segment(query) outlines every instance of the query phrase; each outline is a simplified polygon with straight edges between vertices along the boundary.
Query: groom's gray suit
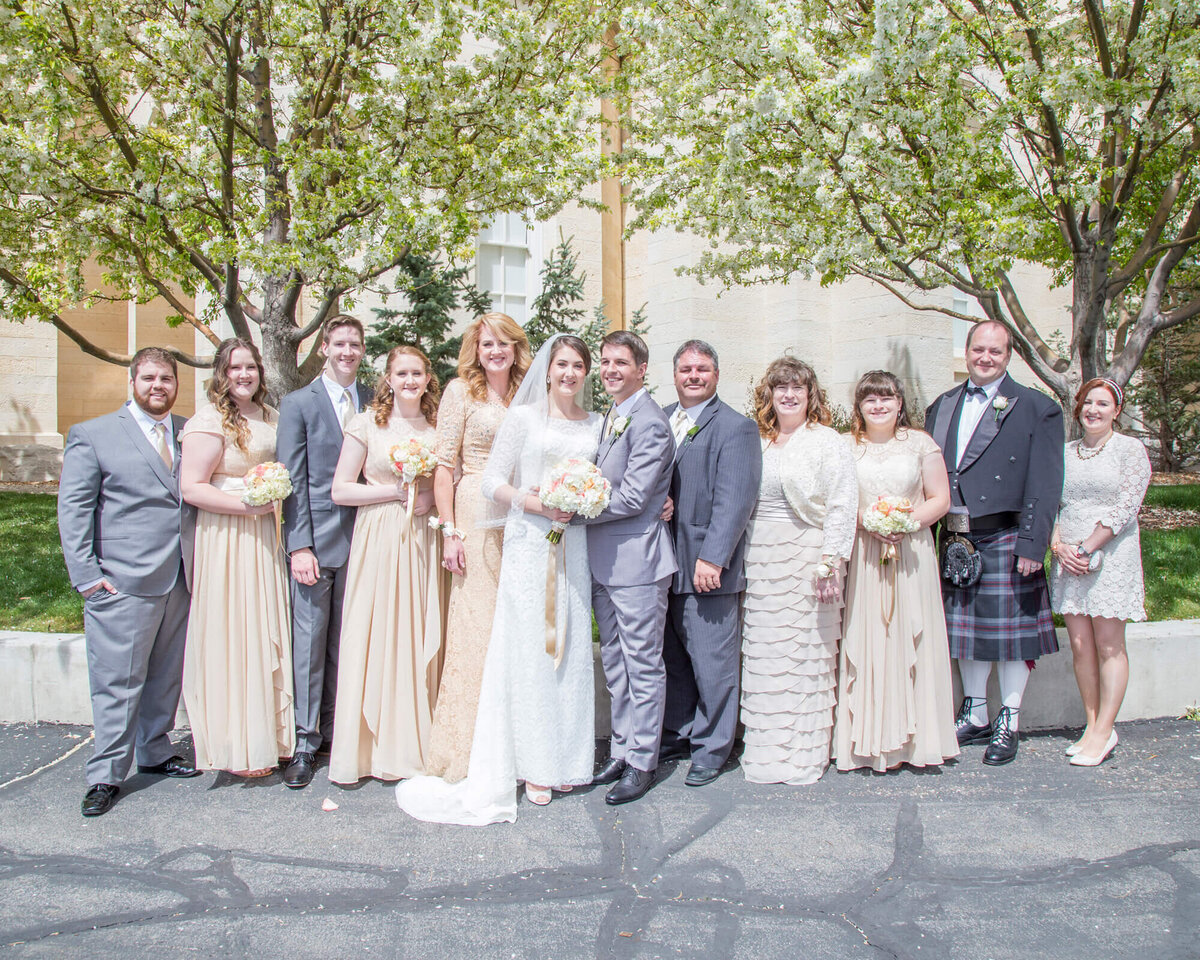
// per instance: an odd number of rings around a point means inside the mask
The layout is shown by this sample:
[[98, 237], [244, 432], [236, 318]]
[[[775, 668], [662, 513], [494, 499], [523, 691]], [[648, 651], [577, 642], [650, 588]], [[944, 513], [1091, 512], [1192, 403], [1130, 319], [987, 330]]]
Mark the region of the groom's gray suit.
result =
[[[78, 591], [106, 579], [118, 592], [101, 587], [84, 600], [84, 622], [96, 746], [86, 771], [89, 785], [122, 783], [135, 759], [142, 766], [159, 765], [176, 753], [167, 734], [173, 729], [181, 690], [184, 646], [190, 598], [194, 513], [180, 498], [178, 477], [179, 443], [173, 442], [173, 469], [168, 469], [126, 405], [114, 413], [74, 426], [68, 434], [58, 496], [58, 522], [63, 553], [71, 583]], [[166, 422], [172, 437], [177, 438], [185, 419], [170, 414]]]
[[[315, 585], [305, 585], [291, 578], [293, 664], [297, 752], [315, 753], [332, 732], [346, 565], [355, 518], [355, 508], [336, 505], [331, 496], [333, 477], [343, 442], [343, 428], [320, 375], [311, 384], [285, 396], [280, 404], [276, 456], [290, 471], [294, 493], [283, 502], [283, 531], [287, 554], [306, 548], [314, 552], [321, 572]], [[365, 389], [355, 384], [356, 408], [361, 411], [369, 398]]]
[[[657, 767], [665, 698], [666, 679], [662, 647], [670, 579], [677, 569], [669, 531], [660, 517], [670, 487], [674, 449], [668, 420], [654, 399], [644, 391], [633, 400], [626, 429], [602, 438], [596, 463], [613, 486], [609, 506], [588, 524], [588, 555], [593, 579], [592, 600], [601, 640], [601, 656], [612, 704], [612, 733], [610, 755], [645, 773]], [[604, 423], [607, 434], [611, 413]]]

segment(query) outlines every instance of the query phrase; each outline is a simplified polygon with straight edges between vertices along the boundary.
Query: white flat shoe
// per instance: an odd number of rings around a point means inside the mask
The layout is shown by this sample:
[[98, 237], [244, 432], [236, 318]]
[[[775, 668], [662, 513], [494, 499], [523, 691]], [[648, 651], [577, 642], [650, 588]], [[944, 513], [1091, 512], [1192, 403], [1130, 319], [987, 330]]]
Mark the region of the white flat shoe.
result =
[[548, 787], [539, 787], [526, 782], [525, 785], [525, 794], [527, 799], [532, 803], [536, 805], [543, 806], [548, 805], [552, 799], [552, 790]]
[[1110, 736], [1101, 754], [1096, 757], [1090, 757], [1081, 753], [1076, 753], [1070, 760], [1071, 765], [1092, 767], [1097, 766], [1104, 762], [1111, 754], [1118, 742], [1118, 737], [1114, 729]]

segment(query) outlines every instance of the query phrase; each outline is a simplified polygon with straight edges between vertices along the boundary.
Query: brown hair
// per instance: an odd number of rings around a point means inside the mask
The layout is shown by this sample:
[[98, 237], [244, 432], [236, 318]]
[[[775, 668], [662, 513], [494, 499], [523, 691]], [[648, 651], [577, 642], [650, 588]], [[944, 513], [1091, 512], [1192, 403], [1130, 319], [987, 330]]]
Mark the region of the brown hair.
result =
[[896, 432], [911, 426], [903, 386], [898, 378], [890, 372], [879, 370], [872, 370], [863, 375], [855, 385], [851, 427], [851, 433], [856, 442], [861, 443], [865, 434], [865, 422], [861, 412], [861, 403], [870, 395], [899, 398], [901, 404], [896, 425]]
[[771, 362], [754, 391], [754, 417], [762, 437], [773, 440], [779, 436], [779, 422], [773, 403], [773, 388], [787, 384], [797, 383], [808, 391], [806, 422], [830, 425], [832, 418], [827, 406], [824, 392], [820, 387], [814, 370], [810, 365], [794, 357], [784, 356]]
[[457, 366], [457, 374], [464, 382], [471, 397], [480, 402], [487, 400], [487, 384], [486, 375], [478, 359], [478, 351], [482, 327], [486, 324], [501, 341], [514, 344], [514, 361], [509, 373], [508, 389], [503, 398], [505, 404], [510, 402], [532, 362], [532, 357], [525, 331], [508, 315], [497, 312], [491, 312], [483, 315], [469, 325], [464, 333]]
[[360, 340], [365, 343], [365, 332], [363, 324], [356, 318], [347, 314], [337, 314], [326, 319], [322, 326], [322, 344], [328, 344], [334, 330], [344, 327], [349, 327], [354, 329], [358, 332]]
[[[1124, 404], [1124, 400], [1119, 386], [1109, 378], [1096, 377], [1088, 380], [1080, 388], [1076, 395], [1073, 413], [1074, 419], [1081, 424], [1081, 415], [1084, 402], [1089, 393], [1097, 387], [1105, 389], [1112, 397], [1116, 407], [1116, 413], [1120, 414]], [[1116, 424], [1114, 418], [1114, 429]]]
[[206, 394], [208, 399], [222, 415], [222, 427], [226, 436], [232, 438], [241, 451], [246, 452], [250, 434], [248, 422], [238, 407], [230, 392], [231, 385], [228, 373], [233, 352], [239, 348], [249, 350], [258, 370], [260, 381], [251, 401], [262, 409], [264, 420], [269, 419], [264, 403], [267, 394], [265, 371], [260, 352], [252, 341], [241, 338], [231, 338], [221, 341], [213, 360], [213, 374], [207, 385]]
[[377, 425], [383, 427], [389, 423], [394, 403], [394, 392], [388, 380], [393, 362], [400, 356], [413, 356], [420, 359], [429, 378], [427, 385], [420, 399], [420, 411], [430, 425], [436, 426], [437, 411], [440, 394], [440, 384], [428, 358], [423, 351], [412, 345], [401, 344], [395, 347], [388, 353], [384, 371], [377, 384], [374, 396], [370, 405], [374, 412], [374, 420]]
[[138, 350], [131, 359], [129, 368], [131, 380], [136, 379], [139, 368], [143, 363], [149, 362], [167, 366], [178, 379], [178, 368], [176, 358], [165, 349], [160, 347], [150, 346]]
[[569, 334], [563, 334], [556, 341], [550, 357], [551, 362], [563, 348], [570, 348], [579, 355], [584, 364], [586, 374], [591, 372], [592, 359], [586, 343], [577, 336]]
[[640, 336], [630, 330], [616, 330], [608, 333], [601, 341], [601, 353], [605, 346], [620, 346], [628, 349], [632, 356], [635, 366], [640, 366], [648, 363], [649, 355], [648, 347]]
[[1006, 352], [1006, 356], [1011, 356], [1013, 349], [1013, 338], [1012, 333], [1005, 324], [995, 320], [987, 319], [976, 321], [969, 329], [966, 337], [965, 350], [969, 351], [975, 333], [981, 328], [985, 326], [995, 326], [1005, 334], [1007, 347]]

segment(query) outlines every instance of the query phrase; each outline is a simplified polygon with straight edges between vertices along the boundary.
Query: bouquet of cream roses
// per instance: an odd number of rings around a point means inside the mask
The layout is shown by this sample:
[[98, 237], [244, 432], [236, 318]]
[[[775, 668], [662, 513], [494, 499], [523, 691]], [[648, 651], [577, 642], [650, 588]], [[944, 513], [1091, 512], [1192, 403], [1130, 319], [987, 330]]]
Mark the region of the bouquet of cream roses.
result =
[[273, 460], [255, 465], [243, 478], [246, 489], [241, 498], [244, 503], [251, 506], [261, 506], [286, 499], [291, 494], [293, 489], [289, 472], [284, 464]]
[[[598, 516], [609, 503], [611, 494], [611, 485], [594, 463], [578, 458], [570, 458], [556, 464], [540, 487], [539, 498], [543, 504], [568, 512], [575, 513], [589, 519]], [[566, 526], [554, 521], [546, 538], [553, 544], [559, 543]]]
[[437, 459], [433, 449], [426, 440], [417, 436], [411, 436], [402, 442], [392, 446], [388, 453], [391, 469], [405, 484], [412, 484], [420, 477], [432, 474], [437, 465]]
[[[889, 496], [880, 496], [877, 501], [863, 512], [862, 525], [866, 530], [883, 536], [912, 533], [920, 529], [920, 524], [912, 518], [913, 505], [907, 497]], [[888, 544], [880, 560], [880, 564], [886, 564], [896, 555], [894, 544]]]

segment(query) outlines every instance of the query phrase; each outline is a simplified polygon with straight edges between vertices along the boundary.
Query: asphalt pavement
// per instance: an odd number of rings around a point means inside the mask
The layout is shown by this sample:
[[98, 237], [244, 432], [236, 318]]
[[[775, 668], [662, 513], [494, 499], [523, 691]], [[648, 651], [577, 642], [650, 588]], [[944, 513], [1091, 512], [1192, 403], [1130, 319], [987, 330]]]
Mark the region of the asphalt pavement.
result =
[[982, 745], [938, 771], [828, 773], [816, 786], [798, 787], [748, 785], [734, 763], [710, 787], [685, 788], [686, 764], [664, 764], [648, 797], [618, 809], [603, 804], [603, 787], [574, 792], [541, 809], [521, 801], [517, 824], [470, 828], [416, 823], [397, 810], [391, 787], [371, 780], [349, 791], [328, 783], [322, 769], [309, 789], [289, 791], [276, 775], [253, 783], [213, 772], [188, 781], [136, 775], [107, 815], [85, 820], [79, 814], [90, 728], [55, 725], [0, 725], [0, 955], [16, 957], [429, 958], [788, 958], [925, 958], [1001, 960], [1012, 958], [1178, 960], [1200, 957], [1200, 728], [1192, 721], [1141, 721], [1120, 725], [1116, 755], [1098, 769], [1070, 768], [1063, 755], [1066, 731], [1024, 736], [1016, 763], [998, 769], [981, 765]]

